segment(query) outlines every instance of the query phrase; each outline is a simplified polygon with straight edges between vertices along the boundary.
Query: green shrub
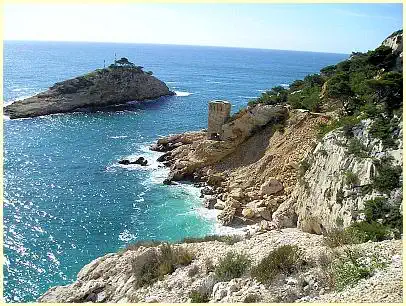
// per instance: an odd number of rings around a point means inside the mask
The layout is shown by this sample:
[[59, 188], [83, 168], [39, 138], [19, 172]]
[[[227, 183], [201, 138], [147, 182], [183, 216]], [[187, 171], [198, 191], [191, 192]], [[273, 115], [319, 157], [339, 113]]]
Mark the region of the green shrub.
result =
[[244, 298], [243, 303], [256, 303], [260, 302], [261, 298], [258, 294], [251, 293], [249, 294]]
[[336, 201], [338, 204], [342, 204], [344, 199], [344, 191], [342, 189], [338, 189], [340, 190], [337, 190], [336, 197]]
[[318, 137], [321, 138], [325, 135], [331, 131], [332, 131], [341, 127], [343, 127], [343, 131], [345, 136], [347, 137], [351, 137], [353, 136], [352, 129], [360, 122], [362, 118], [361, 117], [353, 116], [345, 116], [337, 120], [331, 121], [327, 124], [323, 124], [323, 123], [319, 125], [318, 133]]
[[349, 227], [345, 229], [334, 229], [329, 231], [325, 233], [324, 234], [323, 240], [326, 245], [332, 248], [345, 245], [352, 244], [357, 244], [365, 242], [365, 236], [361, 233], [354, 229], [350, 227]]
[[402, 167], [393, 165], [393, 157], [385, 157], [380, 160], [374, 162], [375, 163], [377, 174], [373, 177], [372, 182], [373, 188], [381, 192], [385, 192], [385, 193], [389, 194], [393, 189], [401, 187], [400, 179], [402, 172]]
[[167, 274], [171, 274], [180, 266], [185, 266], [190, 264], [194, 256], [185, 249], [181, 247], [175, 248], [168, 244], [161, 245], [158, 252], [155, 250], [137, 258], [132, 264], [132, 272], [136, 280], [135, 286], [138, 288], [147, 285], [151, 284], [162, 278]]
[[345, 174], [345, 180], [346, 184], [352, 187], [353, 187], [359, 184], [359, 180], [357, 175], [354, 173], [350, 171], [346, 171]]
[[190, 292], [189, 296], [191, 299], [191, 303], [208, 303], [209, 301], [209, 295], [200, 293], [199, 291], [195, 290], [194, 290]]
[[362, 242], [372, 241], [376, 242], [385, 240], [391, 238], [391, 232], [389, 227], [374, 221], [370, 222], [363, 221], [361, 222], [355, 222], [348, 228], [354, 231]]
[[229, 252], [225, 257], [221, 259], [216, 267], [214, 272], [216, 277], [219, 281], [229, 281], [234, 278], [238, 278], [242, 276], [249, 267], [251, 263], [250, 259], [246, 255]]
[[347, 152], [350, 154], [352, 154], [360, 158], [364, 158], [368, 157], [368, 151], [365, 145], [363, 145], [359, 139], [353, 138], [354, 139], [350, 139], [349, 144], [347, 148]]
[[303, 255], [299, 248], [296, 246], [288, 245], [284, 245], [270, 252], [268, 256], [262, 259], [260, 263], [256, 266], [252, 268], [251, 272], [251, 276], [255, 278], [262, 283], [267, 284], [271, 282], [278, 274], [283, 273], [288, 275], [299, 270], [304, 263], [302, 259]]
[[195, 243], [213, 241], [218, 241], [223, 242], [229, 245], [232, 245], [242, 240], [242, 237], [238, 235], [207, 235], [209, 236], [193, 238], [195, 237], [187, 237], [183, 239], [180, 243]]
[[344, 229], [334, 229], [324, 233], [324, 243], [328, 246], [333, 248], [335, 247], [352, 244], [358, 244], [363, 243], [369, 241], [375, 241], [373, 242], [381, 241], [392, 238], [392, 233], [389, 227], [374, 221], [372, 222], [362, 221], [360, 222], [354, 222], [348, 227]]
[[337, 68], [337, 66], [335, 65], [330, 65], [325, 67], [320, 70], [322, 76], [330, 77], [331, 76], [334, 74]]
[[330, 78], [327, 84], [326, 91], [328, 97], [337, 99], [346, 100], [351, 96], [353, 95], [353, 93], [349, 84], [349, 78], [347, 74], [343, 73], [338, 73], [336, 74]]
[[390, 120], [381, 116], [375, 120], [374, 121], [371, 126], [369, 131], [373, 137], [377, 138], [381, 140], [384, 147], [385, 148], [390, 148], [397, 149], [397, 143], [395, 138], [393, 134], [394, 130], [398, 128], [398, 121], [394, 119]]
[[355, 250], [346, 249], [343, 256], [339, 256], [338, 260], [334, 263], [333, 268], [333, 275], [334, 279], [335, 287], [337, 291], [341, 291], [348, 286], [351, 287], [357, 284], [361, 279], [365, 279], [371, 277], [376, 269], [384, 268], [385, 264], [382, 261], [378, 260], [376, 256], [369, 257], [369, 259], [363, 257], [359, 251]]
[[292, 82], [289, 86], [290, 93], [291, 92], [293, 92], [303, 89], [304, 85], [304, 81], [302, 80], [296, 80]]

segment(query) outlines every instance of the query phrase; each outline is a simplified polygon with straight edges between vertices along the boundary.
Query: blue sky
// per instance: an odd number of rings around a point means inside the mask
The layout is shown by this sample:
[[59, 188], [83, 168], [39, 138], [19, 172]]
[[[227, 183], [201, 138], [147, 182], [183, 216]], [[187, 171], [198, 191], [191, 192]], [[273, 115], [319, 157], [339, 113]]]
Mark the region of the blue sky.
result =
[[41, 4], [6, 4], [4, 12], [4, 38], [8, 40], [89, 41], [178, 44], [220, 46], [275, 49], [346, 53], [353, 51], [364, 51], [375, 48], [383, 39], [396, 30], [402, 28], [402, 4], [396, 4], [256, 4], [130, 4], [67, 4], [63, 5]]

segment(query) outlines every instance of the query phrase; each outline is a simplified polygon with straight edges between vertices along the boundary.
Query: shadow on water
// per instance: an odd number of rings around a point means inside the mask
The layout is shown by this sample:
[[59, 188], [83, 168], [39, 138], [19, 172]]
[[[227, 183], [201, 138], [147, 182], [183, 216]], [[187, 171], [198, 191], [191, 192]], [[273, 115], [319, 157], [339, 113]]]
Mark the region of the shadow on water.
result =
[[144, 110], [153, 109], [158, 109], [162, 107], [166, 104], [173, 100], [176, 96], [164, 96], [166, 97], [161, 97], [157, 99], [152, 100], [138, 101], [131, 101], [124, 104], [120, 104], [107, 106], [95, 106], [75, 109], [72, 113], [75, 112], [89, 113], [104, 112], [130, 111]]

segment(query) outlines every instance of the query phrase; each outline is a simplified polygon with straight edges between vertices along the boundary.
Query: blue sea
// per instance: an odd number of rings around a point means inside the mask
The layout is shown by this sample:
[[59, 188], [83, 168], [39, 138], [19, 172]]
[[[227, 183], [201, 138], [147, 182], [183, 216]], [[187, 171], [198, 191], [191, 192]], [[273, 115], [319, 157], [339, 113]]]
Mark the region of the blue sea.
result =
[[[159, 155], [147, 149], [159, 136], [205, 128], [207, 124], [207, 102], [214, 99], [226, 99], [232, 103], [232, 112], [237, 111], [265, 90], [277, 85], [284, 86], [311, 73], [316, 73], [323, 67], [346, 59], [349, 55], [289, 51], [165, 45], [92, 43], [30, 42], [5, 41], [4, 46], [4, 100], [6, 104], [14, 100], [33, 95], [60, 81], [83, 74], [112, 63], [116, 54], [117, 58], [126, 57], [134, 63], [154, 72], [155, 76], [164, 81], [178, 95], [135, 104], [131, 108], [103, 112], [54, 115], [30, 119], [4, 120], [4, 295], [7, 302], [23, 302], [34, 301], [51, 286], [62, 285], [72, 282], [81, 268], [92, 260], [107, 253], [117, 251], [133, 241], [154, 239], [175, 241], [187, 236], [202, 236], [221, 230], [215, 223], [215, 215], [203, 208], [198, 189], [190, 185], [166, 186], [161, 183], [169, 170], [160, 167], [155, 160]], [[150, 166], [144, 168], [136, 166], [124, 167], [116, 163], [122, 158], [142, 155], [149, 160]]]

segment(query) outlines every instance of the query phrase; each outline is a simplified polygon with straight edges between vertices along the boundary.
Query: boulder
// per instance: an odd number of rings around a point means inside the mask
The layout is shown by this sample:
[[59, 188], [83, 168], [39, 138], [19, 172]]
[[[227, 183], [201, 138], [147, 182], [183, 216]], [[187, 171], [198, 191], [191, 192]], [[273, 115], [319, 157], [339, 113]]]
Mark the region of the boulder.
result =
[[249, 218], [253, 218], [255, 215], [255, 213], [253, 209], [249, 208], [244, 208], [242, 211], [242, 215], [245, 217]]
[[259, 207], [257, 210], [257, 211], [260, 216], [261, 217], [266, 220], [271, 221], [272, 219], [272, 215], [270, 211], [265, 207]]
[[215, 204], [216, 204], [217, 200], [216, 197], [212, 196], [205, 196], [204, 199], [204, 207], [209, 209], [213, 209]]
[[232, 207], [226, 207], [217, 217], [218, 220], [221, 224], [225, 226], [230, 225], [233, 221], [235, 215], [236, 209]]
[[214, 206], [214, 209], [223, 210], [225, 207], [225, 202], [222, 201], [218, 199], [217, 200]]
[[269, 179], [261, 185], [260, 190], [261, 194], [264, 195], [270, 195], [278, 193], [282, 191], [283, 189], [284, 188], [282, 183], [278, 180], [274, 178], [271, 178]]

